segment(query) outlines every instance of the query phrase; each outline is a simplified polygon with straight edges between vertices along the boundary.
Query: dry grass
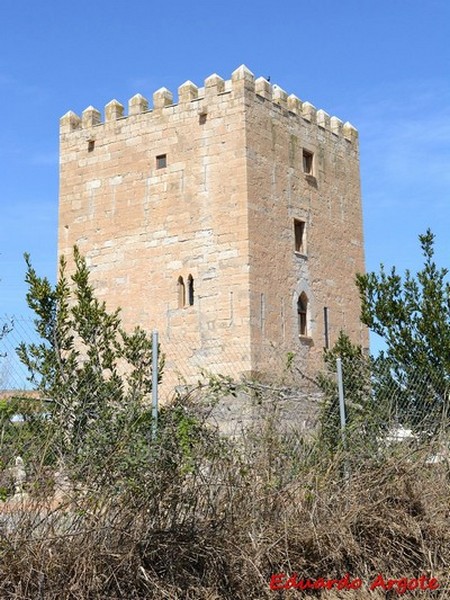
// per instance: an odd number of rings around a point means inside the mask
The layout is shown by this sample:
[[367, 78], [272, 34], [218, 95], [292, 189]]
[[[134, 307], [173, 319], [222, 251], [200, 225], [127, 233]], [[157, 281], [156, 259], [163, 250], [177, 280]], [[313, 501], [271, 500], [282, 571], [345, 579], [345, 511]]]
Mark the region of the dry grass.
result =
[[[368, 584], [380, 572], [387, 578], [417, 577], [423, 574], [438, 578], [441, 588], [436, 592], [415, 592], [422, 598], [450, 598], [450, 591], [446, 591], [450, 551], [450, 485], [448, 464], [430, 466], [425, 463], [431, 448], [396, 451], [395, 455], [363, 461], [353, 460], [351, 477], [343, 476], [341, 456], [326, 460], [279, 434], [272, 423], [237, 442], [218, 443], [217, 435], [203, 432], [174, 462], [173, 431], [167, 433], [147, 470], [133, 486], [103, 489], [85, 485], [61, 503], [5, 502], [0, 519], [0, 598], [22, 600], [55, 599], [256, 600], [306, 597], [363, 599], [397, 597], [397, 592], [368, 592]], [[364, 581], [361, 591], [271, 591], [268, 586], [272, 573], [297, 573], [304, 578], [340, 578], [347, 573]]]

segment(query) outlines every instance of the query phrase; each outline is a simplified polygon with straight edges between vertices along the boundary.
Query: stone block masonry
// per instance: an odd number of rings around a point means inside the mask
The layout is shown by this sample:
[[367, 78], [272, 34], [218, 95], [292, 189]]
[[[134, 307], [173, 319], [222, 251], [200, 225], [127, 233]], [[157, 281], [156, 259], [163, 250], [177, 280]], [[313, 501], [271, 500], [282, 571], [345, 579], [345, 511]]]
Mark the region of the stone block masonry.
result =
[[90, 105], [80, 117], [70, 110], [60, 120], [60, 180], [59, 253], [70, 257], [74, 243], [87, 258], [98, 295], [112, 308], [122, 307], [125, 326], [160, 330], [169, 348], [190, 348], [172, 368], [195, 378], [200, 367], [235, 376], [244, 373], [276, 374], [282, 369], [289, 351], [303, 371], [313, 373], [320, 367], [325, 337], [324, 307], [329, 314], [328, 337], [332, 344], [342, 328], [357, 342], [367, 346], [367, 331], [360, 325], [355, 273], [364, 271], [364, 261], [359, 169], [358, 135], [355, 128], [259, 77], [241, 65], [227, 82], [213, 73], [200, 88], [189, 80], [178, 88], [178, 103], [165, 87], [154, 92], [152, 109], [144, 96], [137, 94], [128, 102], [128, 113], [116, 99], [105, 106], [104, 122], [99, 111]]

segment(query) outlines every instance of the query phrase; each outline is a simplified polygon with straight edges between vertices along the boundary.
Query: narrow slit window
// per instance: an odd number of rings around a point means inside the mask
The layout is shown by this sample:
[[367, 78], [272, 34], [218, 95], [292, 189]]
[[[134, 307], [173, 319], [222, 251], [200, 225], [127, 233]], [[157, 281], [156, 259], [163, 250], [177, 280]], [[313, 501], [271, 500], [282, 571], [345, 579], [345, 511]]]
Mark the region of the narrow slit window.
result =
[[303, 172], [306, 174], [313, 175], [313, 153], [305, 149], [303, 149]]
[[308, 335], [307, 326], [307, 318], [308, 300], [306, 295], [307, 294], [303, 293], [299, 296], [297, 304], [298, 322], [299, 335], [304, 337]]
[[178, 306], [178, 308], [183, 308], [185, 305], [185, 286], [182, 275], [178, 279], [177, 284]]
[[302, 254], [306, 254], [306, 249], [305, 226], [305, 222], [300, 220], [294, 219], [295, 248], [295, 252]]
[[93, 152], [95, 148], [95, 140], [89, 140], [88, 143], [88, 152]]
[[156, 156], [156, 168], [158, 169], [162, 169], [167, 167], [167, 154], [164, 154]]
[[193, 275], [189, 275], [187, 280], [188, 286], [188, 302], [189, 306], [193, 306], [194, 304], [194, 280], [192, 276]]

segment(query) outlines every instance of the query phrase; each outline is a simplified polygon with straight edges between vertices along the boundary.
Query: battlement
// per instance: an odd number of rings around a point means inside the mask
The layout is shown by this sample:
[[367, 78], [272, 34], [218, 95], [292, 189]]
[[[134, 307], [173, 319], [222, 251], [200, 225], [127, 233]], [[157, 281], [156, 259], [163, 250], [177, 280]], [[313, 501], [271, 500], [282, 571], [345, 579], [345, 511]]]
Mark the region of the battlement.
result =
[[213, 74], [206, 78], [203, 87], [198, 87], [189, 79], [178, 88], [178, 102], [174, 101], [173, 93], [164, 86], [153, 93], [153, 108], [149, 108], [149, 101], [139, 93], [135, 95], [128, 101], [128, 114], [125, 114], [125, 107], [115, 99], [107, 103], [104, 109], [104, 119], [102, 123], [100, 111], [92, 106], [85, 109], [80, 117], [72, 111], [68, 111], [60, 120], [60, 134], [67, 134], [77, 130], [90, 130], [101, 125], [149, 113], [160, 114], [166, 110], [184, 110], [191, 105], [196, 106], [198, 114], [207, 114], [208, 104], [214, 97], [226, 95], [236, 98], [253, 94], [255, 98], [275, 105], [285, 112], [287, 117], [300, 118], [309, 123], [338, 136], [342, 136], [350, 142], [355, 142], [358, 138], [358, 131], [348, 122], [344, 123], [338, 118], [330, 115], [322, 109], [319, 110], [309, 102], [300, 100], [294, 93], [290, 95], [279, 86], [271, 83], [263, 77], [255, 78], [254, 74], [243, 64], [231, 74], [231, 80], [224, 80], [218, 74]]

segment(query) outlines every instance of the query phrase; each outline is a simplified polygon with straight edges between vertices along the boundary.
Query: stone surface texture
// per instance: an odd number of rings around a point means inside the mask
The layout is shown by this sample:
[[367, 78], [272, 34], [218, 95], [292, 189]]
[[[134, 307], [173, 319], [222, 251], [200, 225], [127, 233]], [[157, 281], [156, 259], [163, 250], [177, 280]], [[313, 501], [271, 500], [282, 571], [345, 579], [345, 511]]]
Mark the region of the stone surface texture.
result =
[[[139, 94], [129, 102], [129, 116], [123, 116], [123, 106], [115, 100], [107, 105], [105, 121], [101, 122], [97, 110], [89, 106], [81, 119], [71, 111], [61, 118], [60, 158], [59, 254], [70, 258], [74, 243], [87, 258], [98, 295], [112, 310], [120, 305], [125, 325], [131, 329], [136, 325], [159, 330], [164, 351], [174, 358], [165, 368], [196, 376], [199, 367], [230, 375], [252, 372], [269, 374], [282, 368], [288, 352], [303, 371], [313, 373], [321, 366], [324, 343], [323, 307], [328, 307], [330, 344], [343, 328], [355, 342], [368, 346], [367, 330], [360, 325], [355, 273], [364, 271], [364, 258], [357, 130], [328, 114], [259, 78], [257, 84], [250, 70], [240, 66], [227, 82], [215, 74], [206, 79], [204, 88], [198, 88], [190, 81], [179, 88], [179, 103], [173, 103], [172, 94], [164, 88], [155, 92], [153, 110]], [[299, 336], [297, 301], [302, 291], [308, 297], [307, 336]], [[294, 219], [305, 221], [305, 254], [295, 253]], [[312, 174], [303, 171], [303, 150], [313, 154]], [[186, 286], [186, 306], [179, 307], [179, 277]], [[194, 305], [188, 306], [188, 276], [194, 280]], [[160, 156], [166, 155], [166, 166], [158, 169]]]

